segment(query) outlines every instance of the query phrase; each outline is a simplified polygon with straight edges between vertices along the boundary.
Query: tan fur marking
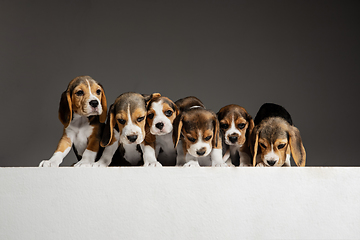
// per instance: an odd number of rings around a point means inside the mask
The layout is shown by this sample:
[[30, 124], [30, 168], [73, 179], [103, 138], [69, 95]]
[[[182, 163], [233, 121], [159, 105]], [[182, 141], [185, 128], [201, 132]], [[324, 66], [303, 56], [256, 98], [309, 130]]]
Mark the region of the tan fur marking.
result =
[[57, 148], [55, 152], [63, 152], [68, 148], [72, 146], [72, 143], [69, 137], [66, 134], [64, 129], [63, 135], [60, 140], [58, 144]]

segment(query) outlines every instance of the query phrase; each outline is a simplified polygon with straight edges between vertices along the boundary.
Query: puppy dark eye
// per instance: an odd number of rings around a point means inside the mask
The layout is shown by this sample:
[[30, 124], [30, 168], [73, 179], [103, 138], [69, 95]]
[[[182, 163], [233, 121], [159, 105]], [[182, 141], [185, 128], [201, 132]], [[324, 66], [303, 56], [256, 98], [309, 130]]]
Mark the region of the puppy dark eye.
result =
[[138, 120], [136, 121], [140, 122], [143, 121], [145, 117], [140, 117], [136, 119]]
[[150, 114], [147, 116], [149, 119], [153, 119], [154, 115], [152, 112], [151, 114]]
[[165, 111], [165, 115], [168, 117], [169, 117], [174, 113], [170, 110], [166, 110], [168, 111]]
[[266, 149], [266, 145], [262, 143], [260, 143], [261, 146]]
[[126, 120], [122, 119], [118, 119], [118, 122], [123, 125], [126, 123]]
[[222, 129], [226, 129], [230, 126], [227, 124], [226, 124], [221, 123], [220, 126]]
[[188, 140], [192, 142], [195, 142], [197, 140], [195, 138], [189, 137], [188, 136]]
[[81, 90], [80, 90], [76, 92], [76, 95], [79, 96], [83, 96], [84, 94], [85, 93]]
[[286, 144], [279, 144], [278, 147], [278, 149], [280, 149], [284, 148]]
[[96, 92], [97, 95], [100, 95], [101, 94], [101, 90], [99, 88]]
[[247, 125], [243, 123], [239, 124], [238, 123], [238, 128], [241, 129], [242, 129]]
[[211, 139], [212, 135], [211, 135], [207, 137], [206, 136], [205, 140], [208, 141]]

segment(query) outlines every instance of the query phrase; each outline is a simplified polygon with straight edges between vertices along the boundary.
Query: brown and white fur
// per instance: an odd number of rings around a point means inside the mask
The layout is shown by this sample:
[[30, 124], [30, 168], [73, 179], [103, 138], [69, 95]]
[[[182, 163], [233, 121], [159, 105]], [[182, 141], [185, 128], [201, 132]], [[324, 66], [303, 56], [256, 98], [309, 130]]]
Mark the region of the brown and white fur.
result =
[[152, 95], [146, 97], [138, 93], [127, 92], [121, 95], [114, 101], [109, 110], [107, 122], [106, 122], [101, 142], [101, 146], [105, 148], [101, 158], [92, 166], [97, 167], [105, 167], [109, 166], [113, 158], [115, 151], [120, 147], [122, 157], [131, 165], [138, 165], [142, 160], [142, 154], [138, 144], [141, 144], [145, 138], [145, 127], [147, 111], [146, 106], [147, 102], [151, 99]]
[[39, 165], [41, 167], [57, 167], [62, 163], [63, 159], [69, 152], [73, 146], [79, 161], [74, 165], [75, 167], [84, 166], [91, 166], [95, 161], [100, 147], [101, 123], [104, 123], [106, 119], [107, 109], [107, 104], [105, 94], [102, 86], [89, 76], [80, 76], [73, 79], [68, 85], [67, 90], [62, 93], [59, 108], [59, 118], [64, 127], [63, 134], [58, 144], [56, 151], [50, 159], [42, 161]]
[[220, 128], [223, 142], [223, 151], [225, 154], [223, 158], [225, 162], [227, 161], [228, 165], [241, 166], [252, 166], [252, 159], [250, 151], [249, 138], [250, 134], [254, 127], [254, 122], [251, 116], [243, 107], [233, 104], [222, 107], [217, 114], [218, 119], [220, 124]]
[[222, 157], [222, 146], [220, 134], [219, 123], [215, 113], [205, 109], [205, 108], [201, 101], [195, 97], [186, 97], [175, 102], [180, 110], [180, 113], [174, 121], [173, 138], [175, 147], [177, 147], [177, 166], [182, 166], [186, 167], [195, 166], [227, 166]]
[[160, 166], [164, 165], [169, 166], [174, 166], [176, 161], [176, 150], [174, 147], [172, 137], [173, 128], [173, 124], [174, 120], [179, 113], [178, 109], [174, 102], [168, 98], [159, 94], [157, 95], [153, 95], [152, 99], [149, 101], [148, 106], [146, 122], [146, 135], [144, 143], [142, 146], [143, 152], [144, 166]]
[[255, 126], [251, 136], [251, 148], [253, 155], [253, 165], [266, 167], [273, 166], [279, 167], [286, 166], [291, 167], [290, 156], [291, 154], [297, 166], [305, 166], [306, 158], [306, 153], [302, 141], [299, 130], [292, 124], [292, 120], [290, 115], [283, 107], [276, 104], [266, 103], [259, 110], [255, 118]]

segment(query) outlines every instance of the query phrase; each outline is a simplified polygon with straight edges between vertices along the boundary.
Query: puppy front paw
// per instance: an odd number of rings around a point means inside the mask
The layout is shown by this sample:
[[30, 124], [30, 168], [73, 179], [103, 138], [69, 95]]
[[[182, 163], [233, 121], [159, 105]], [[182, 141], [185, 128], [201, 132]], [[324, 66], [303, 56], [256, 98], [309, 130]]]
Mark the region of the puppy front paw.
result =
[[218, 162], [220, 163], [216, 163], [212, 166], [217, 167], [229, 167], [229, 165], [223, 162]]
[[256, 167], [266, 167], [266, 165], [262, 162], [261, 162], [257, 164]]
[[93, 167], [93, 165], [94, 163], [87, 160], [81, 160], [75, 164], [74, 167]]
[[143, 166], [146, 167], [162, 167], [162, 164], [161, 163], [157, 161], [152, 161], [154, 162], [145, 162]]
[[44, 160], [40, 162], [39, 167], [59, 167], [59, 163], [58, 163], [54, 161], [46, 160]]
[[183, 165], [183, 167], [200, 167], [199, 162], [197, 161], [192, 160], [188, 162]]
[[108, 167], [108, 164], [105, 163], [101, 161], [98, 161], [94, 163], [93, 162], [92, 167]]

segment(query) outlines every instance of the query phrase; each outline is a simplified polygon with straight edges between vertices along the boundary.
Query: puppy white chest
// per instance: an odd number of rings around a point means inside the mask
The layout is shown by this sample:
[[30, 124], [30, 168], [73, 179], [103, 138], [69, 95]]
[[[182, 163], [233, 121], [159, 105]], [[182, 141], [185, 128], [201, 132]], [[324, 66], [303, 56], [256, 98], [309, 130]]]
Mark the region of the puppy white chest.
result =
[[132, 165], [137, 165], [138, 163], [141, 159], [141, 154], [137, 149], [137, 144], [123, 144], [124, 149], [125, 151], [124, 158]]
[[175, 150], [172, 138], [172, 132], [169, 133], [165, 135], [157, 136], [156, 137], [156, 148], [162, 148], [163, 151], [168, 153], [175, 152]]
[[79, 116], [81, 115], [74, 114], [74, 118], [70, 124], [66, 129], [66, 133], [67, 135], [72, 141], [79, 155], [82, 155], [86, 148], [88, 144], [88, 139], [91, 134], [92, 134], [93, 130], [93, 126], [90, 125], [88, 120], [87, 117]]

